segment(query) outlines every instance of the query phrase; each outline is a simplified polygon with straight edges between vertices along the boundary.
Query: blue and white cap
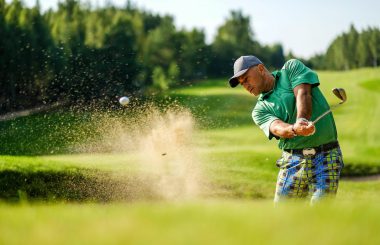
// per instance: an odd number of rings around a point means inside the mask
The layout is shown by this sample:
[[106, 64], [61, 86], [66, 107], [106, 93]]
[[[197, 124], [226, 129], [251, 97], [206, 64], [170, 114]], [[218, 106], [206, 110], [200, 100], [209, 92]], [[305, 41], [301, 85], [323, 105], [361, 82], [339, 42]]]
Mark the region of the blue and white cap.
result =
[[239, 83], [238, 79], [237, 78], [242, 75], [251, 67], [261, 64], [264, 64], [256, 57], [251, 55], [249, 56], [242, 56], [237, 59], [234, 64], [234, 75], [229, 79], [229, 83], [231, 87], [236, 87]]

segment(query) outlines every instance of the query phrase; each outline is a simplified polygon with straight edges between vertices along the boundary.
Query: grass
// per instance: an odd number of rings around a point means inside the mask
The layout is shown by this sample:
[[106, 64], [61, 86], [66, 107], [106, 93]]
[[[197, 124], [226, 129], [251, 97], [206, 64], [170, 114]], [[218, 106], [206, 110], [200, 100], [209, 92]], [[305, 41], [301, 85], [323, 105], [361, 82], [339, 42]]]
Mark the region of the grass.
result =
[[[335, 202], [327, 202], [312, 208], [305, 203], [289, 203], [273, 209], [272, 201], [277, 170], [274, 164], [281, 153], [275, 140], [268, 141], [260, 129], [253, 124], [250, 114], [256, 100], [240, 88], [230, 89], [223, 79], [200, 82], [190, 87], [172, 90], [155, 100], [159, 104], [174, 101], [190, 109], [197, 119], [198, 129], [194, 135], [194, 151], [202, 165], [208, 189], [206, 195], [199, 199], [165, 201], [155, 194], [157, 186], [149, 184], [149, 175], [141, 177], [140, 173], [150, 173], [150, 167], [139, 165], [139, 157], [129, 151], [120, 151], [105, 144], [94, 152], [87, 152], [76, 146], [85, 142], [110, 141], [104, 134], [116, 129], [127, 119], [138, 115], [138, 110], [113, 111], [105, 113], [89, 109], [67, 111], [60, 110], [46, 114], [37, 114], [0, 123], [0, 155], [0, 243], [15, 244], [27, 242], [33, 244], [103, 243], [166, 244], [248, 244], [257, 243], [276, 244], [280, 243], [377, 244], [380, 214], [378, 206], [380, 185], [380, 180], [359, 182], [343, 179]], [[379, 93], [380, 69], [361, 69], [347, 72], [319, 72], [322, 90], [331, 104], [338, 102], [330, 91], [334, 87], [345, 87], [349, 100], [334, 112], [346, 166], [343, 173], [347, 176], [380, 174], [380, 144], [377, 118], [380, 118]], [[104, 119], [115, 122], [99, 132], [99, 127], [103, 125]], [[106, 115], [103, 119], [98, 115]]]
[[[189, 202], [185, 203], [141, 203], [104, 205], [94, 204], [80, 205], [76, 204], [56, 205], [43, 205], [0, 206], [0, 229], [3, 233], [0, 237], [0, 243], [13, 244], [23, 243], [27, 237], [34, 238], [27, 243], [42, 244], [75, 244], [79, 243], [102, 244], [239, 244], [359, 244], [378, 244], [380, 240], [378, 234], [380, 213], [377, 205], [358, 202], [356, 206], [349, 203], [329, 203], [312, 208], [298, 204], [290, 204], [273, 209], [272, 203], [265, 201], [258, 202], [209, 200], [193, 203]], [[15, 231], [22, 232], [22, 236], [15, 236]]]

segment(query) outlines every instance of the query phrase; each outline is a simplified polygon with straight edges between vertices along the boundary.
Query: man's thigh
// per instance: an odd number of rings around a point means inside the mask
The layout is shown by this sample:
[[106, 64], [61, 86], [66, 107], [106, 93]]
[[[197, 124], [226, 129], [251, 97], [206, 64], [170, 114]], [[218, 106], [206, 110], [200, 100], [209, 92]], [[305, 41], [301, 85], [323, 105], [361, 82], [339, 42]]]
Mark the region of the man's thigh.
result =
[[312, 191], [312, 203], [326, 196], [335, 196], [337, 192], [340, 176], [341, 171], [344, 165], [341, 151], [339, 147], [323, 153], [315, 158], [315, 172], [313, 180], [311, 183], [310, 187]]
[[308, 172], [312, 163], [310, 159], [305, 158], [301, 155], [295, 155], [288, 153], [284, 152], [281, 158], [277, 161], [276, 165], [280, 168], [276, 185], [275, 200], [273, 201], [277, 202], [287, 198], [303, 198], [307, 196], [309, 192], [308, 177]]

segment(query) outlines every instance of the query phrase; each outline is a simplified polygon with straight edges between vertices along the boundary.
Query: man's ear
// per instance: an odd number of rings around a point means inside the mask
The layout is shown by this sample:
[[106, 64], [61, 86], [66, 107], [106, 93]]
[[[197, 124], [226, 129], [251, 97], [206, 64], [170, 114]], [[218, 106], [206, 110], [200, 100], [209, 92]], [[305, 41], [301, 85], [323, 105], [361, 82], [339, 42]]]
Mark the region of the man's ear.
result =
[[258, 71], [259, 69], [260, 74], [263, 74], [265, 70], [265, 66], [262, 64], [258, 64], [260, 65], [256, 65], [258, 66]]

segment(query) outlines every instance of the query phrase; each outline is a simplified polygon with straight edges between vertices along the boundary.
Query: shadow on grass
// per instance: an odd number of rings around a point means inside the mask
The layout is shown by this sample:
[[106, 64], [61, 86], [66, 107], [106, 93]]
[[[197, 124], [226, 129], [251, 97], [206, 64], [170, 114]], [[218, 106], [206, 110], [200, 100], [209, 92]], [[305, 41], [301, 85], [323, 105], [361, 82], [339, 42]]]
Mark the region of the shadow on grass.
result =
[[[45, 171], [27, 172], [7, 169], [0, 171], [0, 201], [13, 203], [38, 202], [97, 202], [104, 203], [116, 201], [129, 202], [143, 200], [164, 200], [164, 198], [148, 178], [134, 176], [132, 175], [116, 175], [111, 172], [83, 169], [78, 169], [74, 171]], [[265, 182], [261, 182], [249, 184], [245, 183], [236, 183], [226, 180], [222, 182], [216, 180], [210, 187], [211, 189], [208, 194], [212, 197], [247, 199], [258, 199], [269, 198], [272, 193], [271, 184], [269, 188]], [[342, 173], [342, 177], [355, 177], [372, 175], [380, 173], [380, 167], [361, 165], [347, 165]]]
[[359, 84], [360, 86], [368, 90], [368, 91], [375, 92], [380, 92], [380, 80], [378, 79], [374, 79], [376, 80], [370, 80], [362, 82]]
[[357, 163], [353, 164], [347, 163], [349, 164], [345, 164], [344, 168], [342, 170], [342, 176], [345, 177], [359, 177], [375, 175], [380, 174], [380, 165], [367, 164], [363, 163]]
[[50, 201], [86, 202], [90, 201], [95, 202], [124, 201], [129, 201], [145, 199], [159, 199], [159, 196], [153, 191], [152, 186], [145, 185], [143, 179], [132, 176], [115, 176], [111, 173], [85, 169], [78, 169], [74, 171], [45, 171], [29, 172], [13, 170], [4, 170], [0, 171], [0, 200], [8, 202]]

